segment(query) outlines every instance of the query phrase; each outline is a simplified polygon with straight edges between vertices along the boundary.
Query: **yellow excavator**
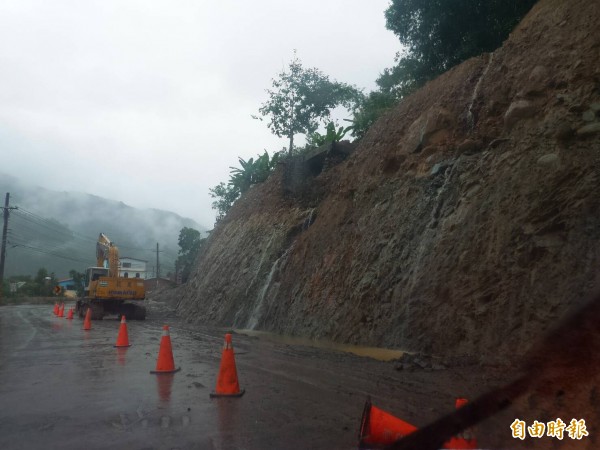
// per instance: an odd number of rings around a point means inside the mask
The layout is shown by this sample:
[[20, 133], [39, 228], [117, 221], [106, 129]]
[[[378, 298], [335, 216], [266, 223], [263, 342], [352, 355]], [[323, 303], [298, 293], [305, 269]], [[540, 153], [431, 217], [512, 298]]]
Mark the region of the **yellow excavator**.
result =
[[145, 320], [146, 310], [142, 303], [145, 298], [144, 279], [123, 277], [119, 277], [119, 254], [118, 249], [105, 234], [100, 233], [96, 246], [97, 266], [86, 269], [86, 285], [84, 289], [84, 297], [79, 299], [76, 304], [76, 309], [80, 317], [84, 317], [87, 309], [91, 308], [91, 318], [98, 321], [108, 314], [124, 315], [127, 320]]

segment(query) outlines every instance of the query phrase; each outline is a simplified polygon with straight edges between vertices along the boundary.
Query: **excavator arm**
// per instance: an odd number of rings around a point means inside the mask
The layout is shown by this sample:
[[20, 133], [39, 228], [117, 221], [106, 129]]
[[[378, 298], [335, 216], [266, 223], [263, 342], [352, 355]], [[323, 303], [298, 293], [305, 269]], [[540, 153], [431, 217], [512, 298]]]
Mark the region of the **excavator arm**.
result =
[[102, 267], [107, 267], [109, 270], [109, 277], [117, 278], [118, 276], [119, 254], [118, 249], [110, 240], [107, 236], [102, 233], [100, 233], [96, 246], [97, 266]]

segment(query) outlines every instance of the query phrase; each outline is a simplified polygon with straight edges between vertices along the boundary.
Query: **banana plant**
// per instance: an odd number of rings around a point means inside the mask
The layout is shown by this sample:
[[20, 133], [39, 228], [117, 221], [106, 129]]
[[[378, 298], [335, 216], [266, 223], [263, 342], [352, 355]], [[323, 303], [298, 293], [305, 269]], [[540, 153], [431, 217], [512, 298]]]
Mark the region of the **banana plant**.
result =
[[342, 140], [351, 127], [347, 127], [345, 128], [341, 126], [336, 129], [336, 124], [333, 122], [329, 122], [326, 127], [326, 133], [323, 135], [317, 132], [312, 133], [308, 136], [307, 140], [308, 144], [318, 147], [327, 144], [327, 143], [338, 142]]
[[253, 157], [246, 161], [240, 157], [238, 158], [241, 168], [234, 167], [230, 166], [230, 179], [229, 184], [243, 193], [249, 188], [252, 183], [252, 177], [254, 169], [254, 162]]
[[276, 165], [279, 159], [279, 155], [277, 152], [271, 159], [265, 149], [263, 154], [258, 156], [255, 161], [253, 157], [246, 161], [242, 158], [238, 158], [241, 167], [231, 167], [229, 184], [243, 193], [253, 184], [264, 182]]

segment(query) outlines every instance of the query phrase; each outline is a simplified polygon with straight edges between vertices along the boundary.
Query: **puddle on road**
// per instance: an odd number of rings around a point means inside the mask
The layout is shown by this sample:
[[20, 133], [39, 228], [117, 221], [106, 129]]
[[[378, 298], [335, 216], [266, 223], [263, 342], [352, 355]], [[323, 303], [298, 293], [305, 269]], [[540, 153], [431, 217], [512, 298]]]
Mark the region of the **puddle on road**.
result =
[[262, 331], [242, 329], [236, 329], [235, 332], [239, 334], [268, 340], [275, 343], [279, 343], [289, 345], [298, 345], [340, 351], [354, 354], [360, 356], [368, 357], [382, 361], [389, 361], [400, 358], [404, 353], [403, 351], [394, 349], [358, 346], [338, 343], [326, 340], [319, 340], [293, 336], [283, 335]]

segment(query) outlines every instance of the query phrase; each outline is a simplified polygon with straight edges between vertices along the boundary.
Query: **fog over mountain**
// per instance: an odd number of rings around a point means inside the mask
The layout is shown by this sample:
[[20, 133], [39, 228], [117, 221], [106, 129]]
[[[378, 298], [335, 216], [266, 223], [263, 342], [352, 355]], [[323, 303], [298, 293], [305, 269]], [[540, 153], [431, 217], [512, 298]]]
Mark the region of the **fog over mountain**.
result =
[[178, 235], [182, 227], [190, 227], [205, 233], [206, 229], [193, 220], [168, 211], [153, 209], [138, 209], [117, 201], [79, 192], [61, 192], [48, 190], [12, 176], [0, 173], [0, 192], [4, 205], [5, 193], [10, 192], [10, 206], [19, 208], [10, 212], [5, 271], [5, 276], [35, 274], [39, 268], [45, 268], [60, 278], [67, 277], [70, 269], [82, 271], [87, 267], [95, 264], [95, 243], [99, 233], [105, 233], [119, 248], [120, 255], [148, 261], [149, 276], [154, 274], [156, 265], [156, 244], [159, 243], [159, 263], [161, 276], [174, 271], [178, 250]]

